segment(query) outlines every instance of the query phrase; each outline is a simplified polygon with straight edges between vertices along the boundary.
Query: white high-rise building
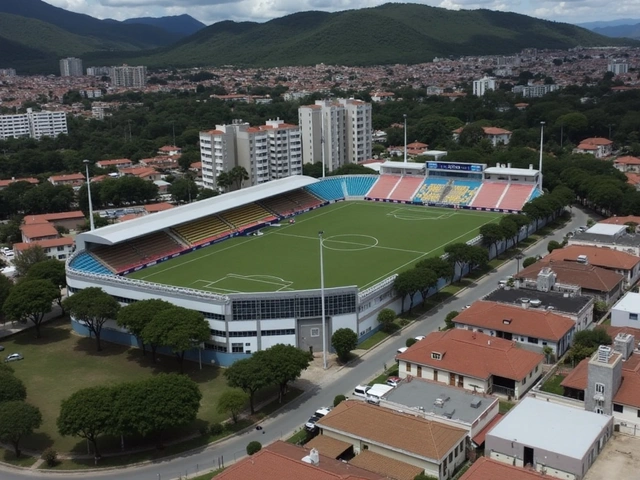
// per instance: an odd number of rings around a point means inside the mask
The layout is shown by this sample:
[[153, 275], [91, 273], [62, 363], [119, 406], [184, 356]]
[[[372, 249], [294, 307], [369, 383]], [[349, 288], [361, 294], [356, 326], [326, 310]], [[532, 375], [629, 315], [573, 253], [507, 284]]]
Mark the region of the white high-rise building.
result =
[[478, 96], [483, 96], [487, 91], [492, 90], [492, 91], [496, 89], [496, 82], [494, 78], [488, 77], [481, 78], [483, 79], [473, 81], [473, 95]]
[[87, 76], [109, 76], [111, 73], [111, 67], [103, 66], [99, 67], [87, 67], [86, 72]]
[[613, 73], [617, 75], [627, 74], [629, 70], [629, 64], [625, 61], [615, 60], [608, 63], [608, 71]]
[[60, 73], [62, 77], [69, 76], [83, 76], [83, 69], [82, 60], [78, 58], [74, 57], [69, 57], [60, 60]]
[[39, 139], [43, 137], [55, 137], [60, 134], [68, 134], [66, 112], [51, 112], [47, 111], [33, 112], [32, 109], [27, 109], [27, 113], [14, 115], [0, 115], [0, 139], [12, 138], [29, 137]]
[[264, 126], [252, 127], [247, 123], [235, 119], [231, 125], [217, 125], [215, 130], [200, 132], [200, 143], [203, 184], [206, 188], [217, 189], [217, 177], [220, 173], [229, 171], [236, 166], [243, 166], [248, 173], [250, 185], [257, 185], [268, 181], [302, 173], [302, 153], [300, 129], [296, 126], [287, 124], [278, 119], [268, 121]]
[[11, 77], [16, 76], [16, 70], [12, 68], [3, 68], [5, 69], [0, 69], [0, 76]]
[[111, 83], [113, 87], [143, 88], [146, 84], [146, 66], [132, 66], [124, 65], [122, 66], [117, 66], [111, 67], [110, 73]]
[[316, 101], [314, 105], [303, 106], [299, 107], [299, 122], [302, 135], [302, 151], [304, 163], [315, 163], [323, 160], [323, 154], [326, 168], [331, 171], [349, 163], [356, 163], [371, 158], [372, 138], [371, 104], [359, 100], [349, 99], [340, 99], [336, 101], [322, 100]]

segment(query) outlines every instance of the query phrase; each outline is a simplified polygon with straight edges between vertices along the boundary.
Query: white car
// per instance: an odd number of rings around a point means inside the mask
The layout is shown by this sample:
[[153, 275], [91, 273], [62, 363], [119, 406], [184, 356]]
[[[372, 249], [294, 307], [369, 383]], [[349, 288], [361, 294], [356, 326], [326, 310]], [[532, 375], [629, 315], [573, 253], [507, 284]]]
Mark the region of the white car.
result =
[[424, 339], [425, 338], [427, 337], [423, 335], [420, 335], [413, 338], [417, 341], [420, 341]]
[[408, 349], [408, 347], [402, 347], [397, 350], [397, 354], [401, 354], [407, 351]]
[[471, 307], [471, 305], [466, 305], [460, 310], [465, 310]]
[[10, 362], [22, 360], [24, 358], [22, 355], [18, 353], [8, 355], [5, 359], [5, 362]]

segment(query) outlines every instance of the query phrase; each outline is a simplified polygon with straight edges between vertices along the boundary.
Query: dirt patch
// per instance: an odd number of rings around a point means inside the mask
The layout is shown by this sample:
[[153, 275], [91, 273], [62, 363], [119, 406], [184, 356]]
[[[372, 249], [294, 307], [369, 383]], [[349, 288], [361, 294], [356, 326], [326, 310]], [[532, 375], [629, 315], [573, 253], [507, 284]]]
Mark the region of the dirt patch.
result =
[[585, 476], [583, 480], [637, 480], [640, 469], [640, 437], [635, 437], [622, 434], [615, 434], [609, 441], [588, 472]]

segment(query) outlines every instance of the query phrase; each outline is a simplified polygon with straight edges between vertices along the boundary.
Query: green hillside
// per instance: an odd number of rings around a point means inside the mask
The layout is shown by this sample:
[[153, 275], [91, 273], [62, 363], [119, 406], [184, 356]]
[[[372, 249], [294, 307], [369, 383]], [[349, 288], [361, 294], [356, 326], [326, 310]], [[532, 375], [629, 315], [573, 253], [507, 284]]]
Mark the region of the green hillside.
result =
[[212, 25], [177, 43], [137, 60], [150, 66], [239, 65], [271, 66], [286, 65], [310, 65], [318, 63], [355, 64], [415, 63], [428, 61], [435, 56], [506, 54], [518, 52], [526, 47], [564, 49], [579, 45], [588, 46], [621, 45], [623, 41], [604, 37], [576, 26], [537, 19], [517, 14], [485, 10], [455, 11], [415, 4], [385, 4], [380, 7], [331, 13], [319, 12], [303, 12], [276, 19], [262, 24], [249, 22], [239, 23], [227, 21]]

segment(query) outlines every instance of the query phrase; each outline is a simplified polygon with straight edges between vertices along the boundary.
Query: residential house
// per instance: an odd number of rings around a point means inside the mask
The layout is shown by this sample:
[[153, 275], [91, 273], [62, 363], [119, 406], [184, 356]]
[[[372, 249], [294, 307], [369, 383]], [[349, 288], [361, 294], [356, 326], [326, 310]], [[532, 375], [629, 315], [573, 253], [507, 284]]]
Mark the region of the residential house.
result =
[[411, 466], [416, 467], [414, 476], [422, 472], [439, 479], [450, 479], [454, 472], [466, 459], [466, 430], [372, 405], [356, 400], [345, 400], [316, 423], [322, 436], [326, 436], [352, 446], [355, 457], [350, 463], [363, 468], [371, 463], [380, 464], [383, 457]]
[[630, 172], [635, 173], [640, 173], [640, 158], [632, 156], [623, 156], [615, 159], [613, 163], [615, 168], [624, 173]]
[[392, 92], [385, 92], [379, 91], [381, 92], [375, 92], [371, 94], [371, 100], [376, 103], [386, 102], [395, 100], [395, 94]]
[[[628, 216], [615, 216], [598, 221], [602, 224], [620, 225], [624, 225], [631, 228], [631, 233], [638, 233], [638, 228], [640, 225], [640, 216], [635, 216], [632, 215]], [[629, 228], [626, 229], [629, 230]]]
[[[500, 128], [496, 127], [482, 127], [484, 133], [484, 137], [489, 140], [494, 147], [500, 145], [508, 145], [512, 134], [512, 132], [505, 129]], [[457, 143], [459, 136], [465, 127], [461, 127], [453, 131], [453, 138]]]
[[23, 224], [20, 228], [22, 236], [22, 241], [25, 243], [30, 243], [44, 240], [55, 239], [59, 237], [58, 232], [52, 223], [27, 224]]
[[530, 288], [538, 288], [543, 291], [553, 291], [571, 294], [582, 294], [594, 297], [596, 301], [602, 301], [610, 305], [618, 299], [623, 289], [624, 278], [621, 274], [592, 265], [566, 261], [547, 261], [543, 259], [517, 273], [514, 277], [517, 287]]
[[64, 212], [36, 215], [29, 215], [24, 217], [23, 221], [25, 225], [32, 225], [49, 223], [56, 227], [62, 227], [68, 230], [77, 230], [79, 226], [83, 225], [85, 222], [85, 217], [83, 211], [76, 211]]
[[524, 303], [520, 306], [514, 306], [486, 301], [476, 301], [469, 308], [462, 311], [454, 320], [455, 327], [493, 336], [518, 343], [523, 348], [543, 354], [544, 347], [550, 347], [556, 357], [561, 357], [569, 348], [576, 329], [575, 322], [571, 319], [548, 310], [533, 309], [529, 308], [529, 302]]
[[427, 151], [428, 149], [428, 144], [423, 143], [415, 141], [411, 143], [407, 144], [407, 155], [413, 156], [420, 155]]
[[640, 293], [628, 292], [611, 308], [611, 326], [616, 327], [623, 327], [640, 328]]
[[61, 185], [70, 185], [75, 188], [79, 188], [86, 180], [86, 176], [80, 173], [72, 174], [54, 175], [49, 177], [48, 180], [51, 183], [56, 186]]
[[544, 474], [537, 471], [514, 466], [484, 456], [478, 458], [465, 473], [461, 476], [459, 480], [540, 480], [548, 478]]
[[414, 377], [423, 378], [464, 388], [470, 391], [503, 394], [518, 399], [529, 389], [542, 374], [543, 355], [517, 347], [514, 342], [485, 334], [461, 329], [454, 329], [449, 331], [433, 332], [396, 357], [399, 363], [399, 374], [400, 378]]
[[599, 137], [583, 139], [575, 149], [574, 147], [573, 153], [578, 153], [591, 154], [600, 159], [611, 156], [613, 151], [613, 141]]
[[73, 238], [67, 237], [60, 237], [58, 238], [54, 238], [35, 240], [28, 243], [23, 242], [14, 244], [13, 247], [15, 254], [19, 256], [23, 251], [36, 245], [42, 247], [48, 258], [64, 261], [70, 256], [74, 249], [74, 242]]
[[613, 348], [606, 346], [601, 346], [592, 356], [581, 361], [561, 383], [564, 396], [583, 402], [585, 410], [615, 417], [614, 423], [619, 426], [620, 430], [634, 435], [640, 435], [640, 354], [636, 348], [636, 337], [629, 331], [640, 335], [640, 329], [621, 329], [613, 327], [607, 331], [613, 334]]
[[636, 256], [640, 256], [640, 236], [635, 233], [631, 227], [632, 233], [628, 233], [628, 226], [610, 222], [600, 222], [583, 232], [574, 234], [568, 241], [568, 245], [590, 245], [604, 247], [608, 247], [615, 250], [619, 250]]
[[593, 316], [594, 298], [585, 295], [569, 294], [551, 291], [542, 291], [537, 289], [530, 289], [510, 287], [508, 288], [498, 288], [483, 298], [486, 301], [493, 302], [541, 311], [550, 311], [571, 319], [576, 325], [576, 331], [580, 331], [589, 327], [593, 320]]
[[517, 467], [526, 467], [549, 476], [565, 480], [577, 480], [583, 478], [613, 433], [613, 417], [601, 415], [567, 406], [541, 400], [527, 396], [514, 407], [487, 435], [485, 445], [485, 455], [491, 459]]
[[357, 467], [320, 453], [316, 449], [301, 447], [277, 440], [272, 444], [264, 447], [257, 453], [241, 460], [226, 468], [216, 476], [217, 480], [245, 480], [250, 479], [275, 480], [384, 480], [385, 477]]
[[133, 166], [133, 162], [130, 159], [122, 158], [121, 159], [117, 159], [101, 160], [96, 162], [96, 166], [103, 169], [113, 167], [117, 169], [125, 168], [129, 168]]
[[628, 288], [635, 284], [640, 278], [640, 257], [622, 251], [609, 248], [589, 245], [572, 244], [560, 249], [556, 249], [543, 259], [546, 261], [566, 261], [592, 265], [618, 273], [624, 276], [624, 287]]
[[154, 181], [161, 180], [162, 174], [155, 169], [150, 167], [134, 167], [130, 168], [124, 168], [120, 170], [120, 173], [125, 176], [136, 176], [145, 180]]
[[39, 183], [38, 179], [30, 177], [26, 178], [20, 178], [16, 179], [15, 177], [10, 178], [12, 179], [0, 180], [0, 190], [1, 190], [9, 186], [10, 184], [20, 182], [27, 182], [32, 185], [36, 185]]
[[154, 213], [170, 209], [175, 207], [173, 205], [167, 202], [160, 202], [162, 203], [151, 204], [145, 205], [144, 208], [147, 214]]
[[173, 169], [178, 168], [179, 165], [177, 159], [180, 157], [164, 156], [161, 155], [156, 157], [140, 159], [139, 164], [140, 166], [156, 168], [162, 170]]
[[168, 156], [176, 156], [181, 154], [181, 148], [173, 145], [165, 145], [167, 146], [163, 146], [158, 149], [158, 153], [159, 155]]

